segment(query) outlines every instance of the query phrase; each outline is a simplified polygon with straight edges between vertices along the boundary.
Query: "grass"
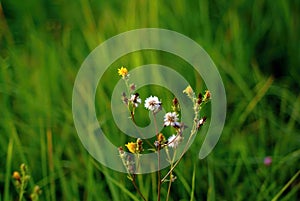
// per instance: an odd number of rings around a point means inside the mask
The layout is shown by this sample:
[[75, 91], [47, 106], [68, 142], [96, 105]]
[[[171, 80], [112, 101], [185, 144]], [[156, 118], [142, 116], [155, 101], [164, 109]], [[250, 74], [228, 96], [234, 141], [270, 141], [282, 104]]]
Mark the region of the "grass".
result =
[[[221, 138], [213, 152], [204, 160], [198, 160], [198, 152], [201, 145], [201, 135], [197, 138], [175, 171], [179, 179], [172, 185], [170, 200], [296, 200], [300, 196], [299, 169], [300, 149], [299, 145], [300, 113], [300, 75], [299, 71], [300, 59], [300, 34], [300, 3], [293, 1], [221, 1], [198, 1], [185, 2], [177, 0], [168, 2], [154, 1], [68, 1], [39, 1], [31, 0], [24, 3], [17, 1], [1, 1], [0, 6], [0, 152], [0, 201], [16, 200], [17, 196], [11, 177], [12, 172], [19, 169], [21, 163], [27, 163], [31, 174], [30, 187], [37, 183], [43, 189], [41, 200], [140, 200], [133, 187], [124, 174], [113, 171], [96, 162], [83, 147], [78, 137], [73, 123], [71, 107], [72, 103], [72, 90], [76, 74], [87, 55], [102, 42], [115, 35], [132, 29], [148, 27], [158, 27], [173, 30], [183, 34], [198, 42], [209, 53], [219, 70], [226, 89], [228, 105], [227, 121]], [[201, 80], [184, 61], [162, 52], [146, 51], [129, 54], [116, 61], [107, 71], [98, 89], [95, 103], [99, 122], [103, 122], [103, 129], [113, 143], [117, 146], [124, 145], [129, 139], [115, 127], [112, 116], [104, 111], [110, 105], [110, 95], [119, 78], [115, 72], [122, 64], [131, 69], [137, 66], [153, 62], [171, 66], [191, 81], [192, 86], [199, 90], [205, 88]], [[137, 179], [141, 189], [150, 201], [156, 198], [156, 182], [154, 177], [150, 174]], [[168, 97], [161, 88], [144, 88], [142, 93], [147, 94], [151, 90], [164, 99]], [[264, 166], [263, 161], [265, 156], [272, 156], [273, 162], [271, 166]], [[163, 190], [163, 197], [167, 193]]]

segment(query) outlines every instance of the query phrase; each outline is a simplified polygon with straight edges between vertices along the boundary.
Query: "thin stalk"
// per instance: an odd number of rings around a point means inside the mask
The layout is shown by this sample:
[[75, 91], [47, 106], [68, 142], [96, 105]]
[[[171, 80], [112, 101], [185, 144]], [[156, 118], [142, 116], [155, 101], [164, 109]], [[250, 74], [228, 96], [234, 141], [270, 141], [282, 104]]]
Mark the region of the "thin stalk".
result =
[[134, 174], [133, 173], [132, 182], [135, 188], [138, 193], [142, 198], [144, 201], [146, 201], [146, 199], [141, 192], [136, 183], [136, 175]]
[[172, 174], [170, 174], [170, 180], [168, 186], [167, 196], [166, 201], [170, 200], [169, 199], [170, 193], [172, 182]]
[[[127, 108], [130, 114], [130, 117], [134, 125], [134, 126], [141, 137], [143, 139], [145, 139], [145, 140], [149, 146], [150, 146], [153, 148], [155, 147], [150, 143], [148, 139], [146, 139], [145, 138], [142, 132], [139, 130], [135, 120], [134, 114], [135, 110], [135, 107], [132, 108], [132, 112], [131, 110], [129, 102], [128, 101]], [[124, 79], [124, 80], [126, 87], [128, 95], [129, 97], [130, 95], [130, 87], [128, 83], [128, 79]]]
[[[171, 187], [173, 180], [173, 175], [171, 170], [170, 177], [170, 178], [168, 186], [167, 196], [166, 201], [170, 200], [169, 199]], [[176, 153], [176, 149], [173, 154], [173, 156], [171, 160], [168, 150], [167, 153], [167, 155], [170, 162], [171, 163], [170, 168], [171, 169], [173, 169], [173, 164], [175, 159]]]
[[27, 191], [25, 190], [28, 183], [29, 177], [26, 172], [26, 168], [28, 168], [23, 164], [22, 163], [20, 170], [21, 168], [21, 174], [20, 185], [21, 183], [19, 194], [19, 201], [22, 201], [24, 196], [24, 193]]
[[179, 163], [183, 157], [183, 156], [187, 150], [188, 146], [190, 140], [192, 135], [191, 134], [190, 138], [189, 138], [187, 143], [186, 146], [185, 146], [183, 151], [179, 158], [176, 162], [173, 167], [172, 166], [166, 175], [165, 175], [161, 181], [162, 182], [164, 182], [169, 175], [171, 174], [174, 169]]
[[160, 163], [160, 146], [159, 144], [158, 151], [158, 199], [156, 200], [160, 201], [161, 187], [162, 181], [161, 183], [161, 178]]
[[[157, 149], [158, 157], [158, 169], [157, 173], [158, 177], [158, 188], [157, 186], [158, 190], [157, 188], [158, 196], [157, 201], [160, 201], [161, 193], [161, 183], [162, 185], [161, 178], [160, 163], [160, 144], [159, 144]], [[156, 117], [155, 113], [153, 111], [154, 123], [156, 135], [157, 138], [158, 136], [158, 129]]]
[[155, 132], [156, 136], [157, 138], [158, 136], [158, 128], [157, 124], [156, 117], [155, 113], [153, 111], [154, 122], [155, 130], [156, 134]]

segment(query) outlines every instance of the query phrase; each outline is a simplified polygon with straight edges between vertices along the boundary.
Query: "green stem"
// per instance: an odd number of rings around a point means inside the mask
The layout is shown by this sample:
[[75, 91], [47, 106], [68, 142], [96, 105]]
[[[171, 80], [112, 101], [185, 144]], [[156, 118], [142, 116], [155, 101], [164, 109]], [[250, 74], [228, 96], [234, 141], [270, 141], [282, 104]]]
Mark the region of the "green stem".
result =
[[23, 199], [23, 195], [24, 197], [25, 190], [27, 183], [27, 176], [25, 171], [21, 170], [21, 178], [20, 183], [21, 183], [19, 195], [19, 201], [22, 201]]
[[138, 193], [142, 198], [144, 201], [146, 201], [145, 197], [143, 195], [138, 187], [136, 183], [136, 175], [134, 174], [132, 178], [132, 182], [135, 188]]
[[[167, 196], [166, 201], [170, 200], [169, 199], [171, 187], [173, 178], [172, 179], [173, 176], [171, 171], [170, 178], [170, 180], [168, 186]], [[172, 169], [172, 164], [171, 167]]]
[[158, 199], [156, 200], [160, 201], [161, 187], [162, 181], [161, 183], [161, 178], [160, 163], [160, 146], [159, 144], [158, 151]]
[[170, 200], [169, 199], [170, 192], [171, 188], [172, 180], [172, 174], [170, 174], [170, 180], [168, 185], [168, 189], [166, 201]]
[[[161, 178], [160, 163], [160, 144], [159, 144], [157, 149], [158, 157], [158, 172], [157, 170], [158, 178], [158, 187], [157, 187], [158, 189], [157, 190], [158, 194], [157, 201], [160, 201], [161, 197], [161, 183], [162, 185]], [[158, 136], [158, 129], [157, 125], [156, 116], [153, 111], [154, 122], [156, 137]]]
[[[168, 201], [170, 196], [171, 186], [173, 181], [173, 177], [172, 172], [171, 170], [170, 177], [170, 178], [168, 186], [167, 196], [166, 201]], [[174, 152], [172, 159], [170, 157], [168, 150], [166, 150], [167, 152], [167, 156], [170, 162], [171, 162], [170, 169], [174, 168], [173, 167], [173, 164], [175, 159], [176, 153], [176, 149]]]

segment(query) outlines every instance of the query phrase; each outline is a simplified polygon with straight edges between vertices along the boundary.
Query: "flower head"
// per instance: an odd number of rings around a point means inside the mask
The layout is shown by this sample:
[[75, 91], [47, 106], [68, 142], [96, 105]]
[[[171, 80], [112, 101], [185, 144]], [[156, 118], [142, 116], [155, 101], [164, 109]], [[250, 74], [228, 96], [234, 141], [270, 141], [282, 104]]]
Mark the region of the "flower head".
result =
[[270, 166], [272, 163], [272, 157], [270, 156], [268, 156], [264, 158], [264, 165], [266, 166]]
[[141, 104], [141, 98], [140, 98], [138, 93], [136, 93], [130, 96], [132, 97], [128, 100], [132, 103], [132, 104], [134, 107], [138, 107], [138, 104]]
[[137, 144], [133, 142], [130, 142], [125, 145], [131, 153], [136, 153]]
[[172, 148], [176, 149], [180, 143], [181, 141], [182, 143], [183, 137], [180, 135], [174, 135], [174, 134], [168, 138], [168, 146]]
[[126, 68], [122, 66], [119, 70], [118, 68], [118, 73], [121, 77], [122, 75], [122, 78], [124, 78], [128, 75], [128, 71], [127, 68]]
[[175, 112], [169, 112], [165, 114], [164, 119], [164, 126], [168, 126], [179, 127], [180, 123], [178, 121], [178, 114]]
[[148, 97], [145, 101], [145, 105], [144, 103], [145, 108], [153, 112], [154, 112], [158, 111], [161, 107], [161, 103], [158, 98], [159, 97], [153, 96]]

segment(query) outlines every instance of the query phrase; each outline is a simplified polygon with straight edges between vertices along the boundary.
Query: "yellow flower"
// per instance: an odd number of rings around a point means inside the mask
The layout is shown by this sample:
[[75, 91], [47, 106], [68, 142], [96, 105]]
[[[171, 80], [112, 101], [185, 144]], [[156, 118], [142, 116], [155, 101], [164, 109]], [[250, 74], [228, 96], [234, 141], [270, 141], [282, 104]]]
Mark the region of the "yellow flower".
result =
[[129, 142], [129, 143], [125, 145], [131, 153], [136, 153], [136, 148], [137, 144], [133, 142]]
[[125, 69], [123, 66], [119, 69], [118, 70], [118, 74], [124, 78], [128, 75], [128, 71], [126, 67]]
[[192, 88], [189, 84], [188, 88], [187, 86], [185, 90], [183, 90], [183, 93], [186, 93], [190, 98], [194, 98], [194, 93]]

